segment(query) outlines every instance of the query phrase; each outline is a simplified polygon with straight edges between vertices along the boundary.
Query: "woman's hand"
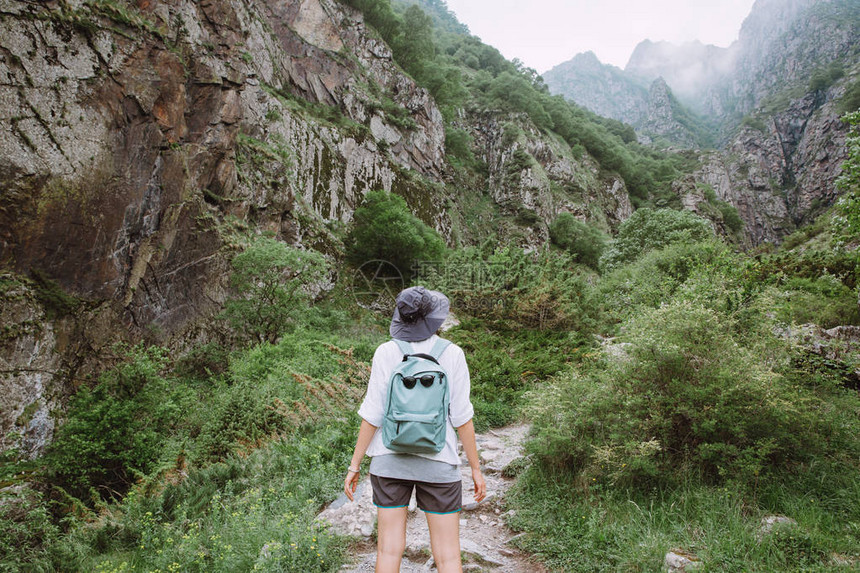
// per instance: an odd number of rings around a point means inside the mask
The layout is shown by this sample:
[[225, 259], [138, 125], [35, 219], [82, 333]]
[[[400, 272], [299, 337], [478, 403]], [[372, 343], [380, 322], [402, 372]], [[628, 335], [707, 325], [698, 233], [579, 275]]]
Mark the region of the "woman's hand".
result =
[[480, 469], [476, 468], [472, 470], [472, 476], [474, 484], [474, 488], [475, 492], [474, 498], [476, 503], [482, 501], [486, 496], [486, 485], [485, 480], [482, 473]]
[[344, 492], [350, 501], [354, 501], [354, 492], [355, 492], [359, 482], [360, 473], [353, 470], [348, 470], [344, 483]]

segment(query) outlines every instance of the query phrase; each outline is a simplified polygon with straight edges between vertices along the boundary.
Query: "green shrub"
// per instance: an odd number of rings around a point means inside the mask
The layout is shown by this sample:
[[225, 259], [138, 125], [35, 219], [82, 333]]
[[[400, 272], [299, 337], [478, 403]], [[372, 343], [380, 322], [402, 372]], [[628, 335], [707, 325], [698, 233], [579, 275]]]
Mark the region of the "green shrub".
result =
[[857, 293], [832, 275], [824, 275], [815, 279], [796, 277], [785, 280], [779, 288], [773, 287], [767, 291], [769, 303], [773, 306], [776, 318], [782, 322], [801, 324], [814, 323], [826, 329], [841, 325], [860, 325], [860, 309], [857, 302]]
[[476, 248], [466, 248], [451, 252], [442, 264], [424, 269], [421, 279], [427, 286], [446, 293], [455, 307], [473, 316], [479, 316], [500, 326], [545, 330], [588, 328], [591, 318], [590, 310], [583, 306], [587, 284], [583, 273], [576, 269], [569, 255], [544, 249], [536, 253], [527, 253], [522, 248], [504, 247], [487, 254]]
[[275, 344], [264, 343], [232, 357], [226, 379], [211, 383], [212, 399], [208, 407], [209, 413], [197, 439], [198, 455], [201, 460], [221, 460], [240, 448], [254, 447], [275, 435], [287, 435], [305, 425], [342, 416], [345, 411], [355, 411], [367, 381], [350, 379], [350, 368], [362, 369], [366, 366], [329, 342], [335, 338], [304, 330], [300, 330], [285, 335]]
[[535, 394], [530, 412], [538, 435], [533, 447], [547, 464], [568, 468], [576, 472], [584, 481], [606, 479], [616, 484], [679, 480], [690, 474], [714, 481], [732, 480], [751, 485], [759, 474], [782, 470], [787, 464], [831, 453], [831, 438], [838, 427], [815, 394], [786, 380], [776, 369], [780, 358], [739, 344], [732, 319], [698, 304], [680, 300], [644, 312], [628, 324], [624, 340], [630, 343], [621, 356], [586, 370], [558, 376], [550, 386]]
[[722, 219], [728, 230], [736, 234], [744, 229], [744, 223], [739, 214], [736, 207], [724, 201], [717, 200], [714, 203], [722, 216]]
[[275, 340], [311, 301], [310, 286], [321, 280], [327, 271], [327, 266], [322, 255], [315, 251], [298, 249], [277, 240], [265, 237], [255, 237], [245, 250], [234, 257], [231, 262], [232, 269], [231, 284], [237, 296], [227, 301], [224, 312], [228, 320], [237, 332], [248, 334], [259, 342]]
[[860, 79], [853, 81], [847, 88], [843, 97], [839, 103], [838, 110], [842, 113], [854, 113], [860, 110]]
[[738, 261], [725, 244], [716, 240], [688, 243], [675, 243], [661, 249], [652, 250], [634, 261], [619, 267], [603, 276], [593, 290], [590, 306], [599, 309], [602, 320], [617, 322], [640, 311], [644, 307], [654, 308], [670, 300], [681, 286], [695, 275], [704, 274], [709, 277], [705, 280], [708, 284], [717, 276], [723, 277], [725, 268], [737, 265]]
[[599, 260], [608, 241], [606, 234], [596, 228], [578, 220], [570, 213], [565, 212], [560, 214], [549, 226], [550, 239], [556, 245], [570, 252], [577, 261], [597, 270]]
[[10, 489], [0, 489], [0, 569], [10, 573], [44, 570], [48, 570], [47, 564], [50, 559], [48, 547], [59, 538], [60, 530], [52, 520], [46, 504], [43, 503], [41, 494], [31, 490], [18, 491]]
[[217, 342], [211, 341], [193, 347], [186, 353], [177, 359], [174, 370], [178, 377], [199, 380], [205, 380], [223, 374], [228, 366], [228, 351]]
[[475, 163], [475, 158], [471, 150], [472, 138], [466, 130], [448, 127], [445, 132], [445, 148], [450, 160], [464, 167], [472, 167]]
[[690, 212], [667, 209], [654, 209], [644, 208], [634, 212], [632, 216], [621, 224], [617, 235], [600, 259], [600, 267], [603, 272], [610, 271], [624, 263], [632, 261], [647, 251], [661, 248], [673, 243], [700, 241], [714, 235], [707, 221]]
[[588, 343], [580, 337], [568, 332], [547, 330], [491, 328], [483, 321], [476, 319], [463, 319], [462, 324], [445, 335], [462, 347], [466, 355], [471, 377], [471, 397], [475, 412], [475, 423], [479, 431], [512, 423], [521, 417], [520, 409], [524, 392], [569, 366], [570, 362], [578, 360], [579, 350]]
[[[856, 556], [856, 521], [860, 513], [860, 491], [857, 468], [844, 462], [839, 464], [812, 463], [787, 479], [773, 478], [760, 480], [755, 496], [729, 484], [717, 488], [689, 480], [676, 487], [639, 490], [619, 488], [603, 478], [589, 479], [587, 487], [578, 486], [566, 471], [549, 471], [535, 463], [522, 474], [506, 498], [513, 511], [507, 523], [525, 534], [512, 543], [540, 557], [544, 565], [552, 571], [616, 572], [621, 571], [665, 571], [664, 560], [668, 548], [681, 547], [698, 555], [703, 571], [828, 571], [851, 570], [851, 565], [837, 566], [833, 555]], [[799, 523], [794, 528], [778, 528], [779, 535], [761, 535], [761, 520], [765, 515], [788, 515]]]
[[761, 255], [749, 261], [745, 272], [749, 281], [761, 285], [781, 285], [786, 279], [795, 278], [816, 279], [825, 275], [830, 275], [836, 277], [846, 286], [852, 289], [857, 287], [859, 283], [858, 278], [858, 258], [856, 253], [845, 250], [819, 250], [815, 249], [802, 252], [783, 252]]
[[[850, 132], [847, 138], [848, 158], [842, 165], [842, 173], [835, 183], [843, 194], [839, 200], [836, 208], [837, 216], [833, 218], [834, 232], [839, 236], [849, 241], [854, 240], [860, 235], [860, 109], [846, 115], [842, 119], [850, 125]], [[855, 85], [860, 86], [860, 81]], [[857, 91], [860, 93], [860, 87]]]
[[119, 498], [142, 475], [152, 470], [155, 464], [165, 453], [163, 447], [168, 436], [179, 420], [184, 408], [194, 399], [163, 376], [168, 354], [162, 348], [137, 346], [123, 351], [128, 358], [103, 374], [94, 388], [84, 386], [71, 398], [66, 420], [59, 428], [47, 454], [47, 460], [54, 480], [72, 495], [85, 500]]
[[382, 260], [393, 264], [406, 277], [411, 276], [413, 264], [418, 261], [440, 261], [444, 251], [444, 242], [436, 231], [413, 215], [402, 197], [383, 191], [371, 191], [366, 196], [361, 206], [355, 211], [353, 225], [347, 236], [347, 260], [356, 266], [372, 260]]
[[314, 519], [322, 505], [333, 499], [342, 487], [342, 469], [348, 462], [357, 429], [355, 422], [324, 425], [309, 425], [303, 435], [272, 442], [264, 447], [205, 466], [189, 468], [184, 479], [154, 479], [140, 484], [108, 518], [73, 531], [57, 552], [65, 557], [56, 570], [95, 571], [176, 571], [226, 573], [237, 571], [272, 571], [333, 572], [339, 570], [344, 552], [344, 543]]

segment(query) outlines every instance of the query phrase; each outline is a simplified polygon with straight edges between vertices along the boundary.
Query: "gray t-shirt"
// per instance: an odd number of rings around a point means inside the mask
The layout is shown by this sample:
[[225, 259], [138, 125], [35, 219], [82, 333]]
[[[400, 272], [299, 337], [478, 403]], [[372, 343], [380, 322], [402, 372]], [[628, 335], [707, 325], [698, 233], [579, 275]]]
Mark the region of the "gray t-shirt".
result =
[[462, 481], [458, 465], [453, 465], [446, 462], [434, 460], [408, 454], [387, 454], [373, 456], [368, 473], [381, 477], [420, 481], [430, 483], [448, 483]]

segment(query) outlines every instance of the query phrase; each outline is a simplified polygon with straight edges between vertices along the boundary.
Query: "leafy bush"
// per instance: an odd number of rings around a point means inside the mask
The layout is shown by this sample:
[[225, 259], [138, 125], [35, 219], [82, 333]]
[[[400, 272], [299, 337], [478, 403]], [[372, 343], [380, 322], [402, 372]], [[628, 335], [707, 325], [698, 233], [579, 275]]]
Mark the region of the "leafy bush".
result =
[[[12, 573], [37, 570], [38, 564], [48, 561], [50, 557], [46, 548], [58, 538], [60, 530], [52, 520], [50, 515], [38, 492], [27, 490], [21, 491], [3, 487], [0, 491], [0, 569]], [[32, 567], [24, 567], [25, 563], [35, 565]]]
[[221, 460], [240, 448], [253, 447], [277, 434], [286, 435], [316, 421], [323, 421], [357, 408], [358, 401], [363, 393], [365, 380], [352, 380], [350, 368], [360, 371], [367, 366], [353, 358], [351, 352], [340, 350], [318, 334], [302, 330], [285, 335], [277, 344], [261, 344], [231, 359], [227, 380], [210, 389], [216, 398], [210, 406], [210, 413], [197, 438], [200, 459]]
[[[567, 471], [547, 471], [534, 464], [521, 475], [506, 498], [515, 512], [508, 520], [510, 526], [525, 533], [516, 542], [517, 546], [540, 556], [543, 563], [552, 571], [583, 571], [608, 573], [622, 571], [665, 571], [664, 560], [668, 548], [681, 547], [696, 553], [706, 571], [829, 571], [847, 568], [835, 564], [834, 555], [856, 556], [855, 525], [860, 512], [860, 491], [856, 467], [814, 462], [789, 479], [761, 479], [754, 497], [729, 483], [718, 488], [689, 480], [676, 487], [636, 490], [616, 487], [604, 478], [589, 479], [587, 488], [577, 487]], [[779, 535], [761, 535], [761, 520], [765, 515], [787, 515], [797, 520], [798, 526], [779, 530]]]
[[860, 324], [860, 309], [857, 302], [857, 294], [832, 275], [824, 275], [815, 279], [794, 277], [786, 280], [779, 288], [774, 287], [768, 291], [769, 304], [773, 305], [776, 318], [783, 322], [801, 324], [813, 323], [825, 328], [831, 328], [840, 325], [853, 325]]
[[156, 461], [164, 455], [163, 446], [168, 435], [176, 425], [184, 408], [189, 407], [193, 398], [171, 383], [162, 375], [167, 363], [167, 352], [162, 348], [138, 346], [123, 350], [128, 358], [103, 374], [94, 388], [84, 386], [71, 398], [66, 421], [60, 426], [48, 452], [47, 460], [55, 481], [74, 496], [83, 499], [107, 499], [121, 497], [139, 476], [152, 470]]
[[650, 251], [631, 263], [619, 267], [603, 276], [593, 289], [589, 306], [599, 310], [603, 321], [618, 322], [641, 311], [643, 307], [654, 308], [671, 299], [680, 287], [693, 276], [703, 274], [708, 276], [707, 283], [715, 276], [724, 277], [723, 268], [740, 265], [738, 258], [732, 254], [727, 245], [715, 239], [691, 243], [675, 243], [663, 248]]
[[845, 114], [856, 113], [860, 108], [860, 79], [855, 79], [847, 88], [842, 100], [839, 102], [838, 109], [841, 113], [847, 113]]
[[802, 252], [782, 252], [761, 255], [749, 262], [746, 271], [750, 282], [762, 285], [781, 285], [786, 279], [795, 278], [817, 279], [825, 275], [830, 275], [836, 277], [846, 286], [852, 289], [857, 287], [860, 282], [858, 278], [858, 258], [856, 253], [844, 250], [819, 250], [815, 249]]
[[657, 209], [643, 208], [634, 212], [632, 216], [620, 225], [618, 234], [600, 259], [600, 267], [603, 272], [610, 271], [622, 264], [633, 260], [649, 250], [661, 248], [673, 243], [700, 241], [713, 235], [710, 225], [706, 220], [688, 211], [677, 211], [669, 209]]
[[238, 295], [225, 304], [225, 315], [237, 332], [250, 334], [259, 341], [274, 341], [289, 324], [311, 301], [311, 293], [308, 287], [321, 280], [327, 271], [327, 266], [322, 255], [315, 251], [298, 249], [277, 240], [265, 237], [255, 237], [247, 248], [232, 259], [231, 285]]
[[565, 212], [559, 215], [549, 226], [550, 239], [556, 245], [572, 254], [577, 261], [597, 270], [599, 260], [608, 241], [606, 234], [596, 228], [578, 220], [570, 213]]
[[372, 260], [383, 260], [395, 265], [404, 276], [411, 276], [411, 267], [417, 261], [440, 261], [444, 251], [444, 243], [438, 233], [411, 213], [403, 197], [383, 191], [372, 191], [367, 194], [362, 204], [354, 213], [354, 223], [347, 237], [347, 260], [356, 266]]
[[789, 463], [831, 453], [831, 439], [839, 426], [822, 407], [821, 399], [807, 389], [792, 384], [778, 372], [780, 355], [770, 356], [739, 344], [730, 318], [695, 303], [679, 300], [641, 314], [627, 325], [623, 355], [587, 370], [558, 376], [550, 386], [535, 394], [530, 412], [538, 434], [533, 446], [547, 464], [571, 468], [584, 480], [607, 479], [614, 483], [635, 483], [678, 480], [690, 472], [709, 480], [752, 483], [759, 474], [782, 469]]
[[355, 422], [308, 426], [302, 436], [272, 442], [241, 457], [231, 456], [223, 461], [203, 467], [191, 467], [183, 479], [155, 479], [140, 483], [109, 518], [72, 532], [68, 540], [55, 550], [62, 558], [56, 570], [107, 572], [112, 571], [185, 571], [192, 572], [275, 571], [332, 572], [339, 569], [344, 551], [344, 544], [314, 519], [321, 506], [335, 497], [342, 486], [342, 469], [348, 462], [357, 429]]
[[583, 305], [587, 287], [583, 273], [571, 270], [575, 266], [569, 255], [544, 249], [537, 253], [528, 253], [519, 248], [504, 247], [487, 254], [476, 248], [466, 248], [451, 252], [442, 264], [429, 266], [422, 270], [421, 280], [428, 286], [446, 293], [455, 307], [473, 316], [478, 316], [502, 326], [543, 330], [576, 329], [586, 328], [590, 320], [590, 313]]
[[579, 349], [587, 343], [576, 335], [563, 331], [524, 329], [488, 328], [486, 323], [478, 319], [463, 319], [461, 325], [447, 333], [448, 337], [464, 349], [469, 367], [471, 379], [471, 397], [475, 412], [475, 424], [479, 431], [512, 423], [519, 419], [524, 392], [549, 377], [568, 367], [570, 362], [578, 360]]
[[843, 121], [849, 123], [851, 131], [847, 138], [848, 158], [842, 165], [842, 173], [836, 182], [837, 187], [843, 192], [843, 196], [838, 201], [836, 210], [838, 214], [833, 220], [835, 233], [848, 240], [855, 240], [860, 234], [860, 109], [843, 117]]
[[471, 150], [472, 138], [467, 131], [457, 128], [446, 128], [445, 135], [445, 144], [446, 152], [451, 161], [465, 167], [472, 167], [475, 163], [475, 157]]
[[844, 76], [845, 72], [843, 66], [839, 61], [835, 61], [826, 66], [819, 67], [810, 75], [809, 86], [809, 91], [821, 91], [827, 89]]

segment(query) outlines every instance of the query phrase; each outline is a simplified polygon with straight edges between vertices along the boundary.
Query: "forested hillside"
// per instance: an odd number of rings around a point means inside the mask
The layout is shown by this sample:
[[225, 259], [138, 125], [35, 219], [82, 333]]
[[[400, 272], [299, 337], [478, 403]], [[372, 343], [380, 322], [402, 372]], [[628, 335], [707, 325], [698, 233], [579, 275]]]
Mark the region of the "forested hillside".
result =
[[[750, 168], [739, 147], [718, 158], [640, 144], [632, 126], [594, 114], [549, 92], [541, 76], [472, 36], [441, 0], [163, 1], [9, 2], [0, 6], [0, 143], [5, 163], [0, 168], [0, 326], [0, 569], [12, 571], [337, 571], [365, 541], [340, 538], [314, 518], [341, 491], [375, 346], [388, 339], [393, 292], [420, 283], [450, 296], [454, 323], [445, 335], [466, 351], [478, 431], [524, 421], [532, 426], [529, 456], [502, 471], [518, 481], [495, 515], [523, 534], [512, 542], [555, 571], [660, 570], [673, 550], [709, 571], [849, 571], [860, 565], [860, 370], [857, 246], [860, 242], [860, 113], [831, 115], [852, 101], [841, 77], [806, 106], [804, 130], [777, 114], [770, 135], [751, 116], [739, 134], [766, 151], [775, 137], [790, 150], [776, 163]], [[818, 156], [801, 175], [828, 200], [791, 213], [775, 244], [759, 181]], [[816, 200], [798, 178], [787, 202], [807, 206]], [[467, 554], [472, 569], [493, 566]]]

